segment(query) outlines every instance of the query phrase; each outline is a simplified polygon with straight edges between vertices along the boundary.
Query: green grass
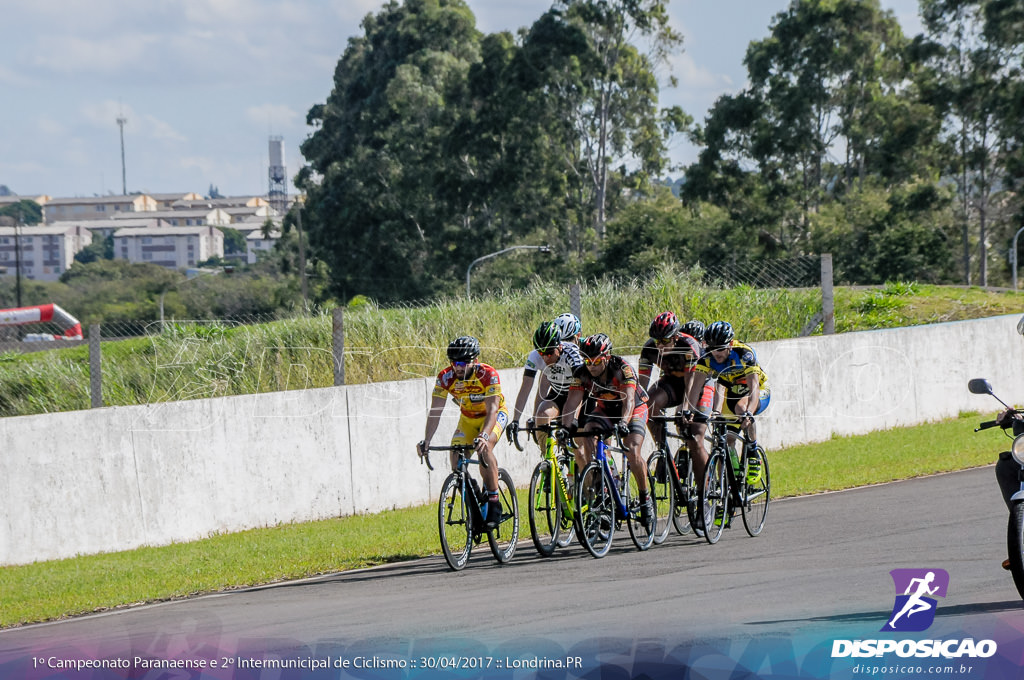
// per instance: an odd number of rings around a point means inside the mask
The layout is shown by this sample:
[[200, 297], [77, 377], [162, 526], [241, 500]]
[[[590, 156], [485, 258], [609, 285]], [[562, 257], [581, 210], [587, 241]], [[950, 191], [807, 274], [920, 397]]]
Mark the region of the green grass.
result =
[[[144, 602], [151, 602], [411, 559], [438, 553], [435, 504], [423, 507], [219, 535], [191, 543], [0, 568], [0, 626], [8, 627]], [[955, 419], [916, 427], [896, 429], [769, 452], [775, 498], [828, 491], [990, 464], [1009, 441], [996, 431], [975, 434], [972, 429], [982, 417], [967, 413]], [[520, 496], [522, 550], [531, 551], [524, 499]], [[491, 560], [489, 551], [482, 545], [477, 559]]]
[[[243, 326], [170, 324], [163, 334], [103, 344], [104, 404], [115, 406], [331, 386], [333, 382], [331, 314], [325, 313], [310, 317]], [[346, 383], [351, 384], [434, 376], [444, 360], [444, 349], [453, 336], [475, 334], [484, 348], [482, 360], [498, 368], [519, 367], [530, 350], [533, 328], [569, 308], [567, 288], [538, 282], [527, 289], [465, 300], [457, 298], [437, 300], [432, 306], [380, 309], [371, 301], [361, 301], [344, 312]], [[745, 286], [727, 289], [704, 286], [693, 274], [663, 268], [644, 280], [582, 284], [582, 316], [585, 333], [607, 332], [619, 353], [635, 354], [646, 339], [651, 318], [670, 308], [686, 319], [731, 320], [741, 340], [751, 342], [797, 337], [810, 325], [822, 303], [817, 289], [756, 289]], [[836, 289], [836, 332], [905, 326], [1020, 312], [1024, 305], [1024, 293], [892, 282], [873, 289]], [[29, 354], [0, 354], [0, 416], [27, 415], [89, 408], [89, 351], [84, 346]]]

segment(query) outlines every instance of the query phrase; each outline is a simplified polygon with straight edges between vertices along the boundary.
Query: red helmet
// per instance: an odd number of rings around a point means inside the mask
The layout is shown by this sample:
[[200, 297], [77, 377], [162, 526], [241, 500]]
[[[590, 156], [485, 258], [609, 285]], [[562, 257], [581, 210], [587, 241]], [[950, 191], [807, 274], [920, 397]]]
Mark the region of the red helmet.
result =
[[608, 336], [602, 333], [598, 333], [587, 337], [580, 345], [580, 350], [584, 357], [591, 359], [609, 355], [612, 349], [612, 343]]
[[661, 313], [655, 318], [650, 327], [649, 332], [650, 337], [654, 339], [668, 339], [675, 335], [682, 326], [676, 314], [670, 311], [666, 311]]

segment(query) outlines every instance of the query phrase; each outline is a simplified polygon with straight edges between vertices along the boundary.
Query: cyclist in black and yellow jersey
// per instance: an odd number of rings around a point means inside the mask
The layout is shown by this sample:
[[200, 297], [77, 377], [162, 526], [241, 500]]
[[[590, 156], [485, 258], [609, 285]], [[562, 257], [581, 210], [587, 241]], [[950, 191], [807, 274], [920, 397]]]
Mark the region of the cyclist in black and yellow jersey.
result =
[[[707, 351], [694, 367], [696, 375], [691, 386], [689, 401], [692, 407], [700, 402], [705, 379], [709, 375], [717, 375], [717, 385], [725, 389], [725, 398], [722, 407], [723, 415], [736, 417], [737, 422], [730, 425], [729, 444], [734, 447], [737, 433], [742, 429], [751, 447], [756, 445], [756, 428], [754, 416], [763, 413], [771, 400], [767, 376], [758, 364], [755, 351], [748, 345], [735, 341], [733, 327], [726, 321], [717, 321], [706, 328], [704, 336]], [[702, 486], [708, 456], [704, 443], [707, 415], [696, 409], [693, 415], [692, 432], [696, 441], [694, 461], [694, 471], [698, 484]]]

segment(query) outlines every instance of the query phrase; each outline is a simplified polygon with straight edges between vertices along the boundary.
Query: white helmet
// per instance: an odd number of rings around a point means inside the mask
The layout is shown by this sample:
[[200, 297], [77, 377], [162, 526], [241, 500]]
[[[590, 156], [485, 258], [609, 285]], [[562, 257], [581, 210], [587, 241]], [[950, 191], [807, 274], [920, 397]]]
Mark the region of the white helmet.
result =
[[558, 326], [561, 332], [561, 337], [562, 341], [568, 341], [572, 340], [581, 333], [581, 323], [578, 317], [570, 313], [563, 313], [554, 319], [554, 323]]

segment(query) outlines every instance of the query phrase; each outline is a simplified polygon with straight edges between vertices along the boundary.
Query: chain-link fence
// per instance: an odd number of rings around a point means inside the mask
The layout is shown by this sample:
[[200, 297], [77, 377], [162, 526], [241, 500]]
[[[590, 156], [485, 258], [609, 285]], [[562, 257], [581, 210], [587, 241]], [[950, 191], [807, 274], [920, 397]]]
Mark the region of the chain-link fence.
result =
[[634, 355], [644, 343], [651, 319], [666, 308], [686, 318], [729, 319], [746, 342], [808, 334], [823, 325], [827, 333], [827, 287], [812, 283], [811, 262], [820, 281], [824, 259], [802, 258], [796, 261], [736, 265], [695, 270], [625, 283], [595, 282], [566, 285], [540, 283], [524, 291], [482, 299], [446, 298], [419, 305], [378, 306], [371, 301], [325, 312], [278, 317], [266, 315], [207, 320], [110, 320], [100, 324], [84, 324], [82, 340], [59, 339], [64, 330], [50, 324], [0, 327], [0, 415], [17, 415], [104, 406], [139, 404], [373, 382], [432, 377], [445, 361], [444, 350], [451, 337], [466, 334], [478, 336], [484, 349], [482, 360], [498, 368], [519, 367], [531, 349], [532, 329], [561, 312], [571, 311], [583, 319], [584, 333], [604, 332], [614, 339], [617, 354]]

